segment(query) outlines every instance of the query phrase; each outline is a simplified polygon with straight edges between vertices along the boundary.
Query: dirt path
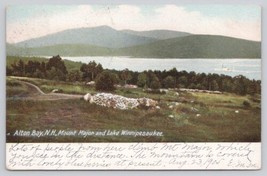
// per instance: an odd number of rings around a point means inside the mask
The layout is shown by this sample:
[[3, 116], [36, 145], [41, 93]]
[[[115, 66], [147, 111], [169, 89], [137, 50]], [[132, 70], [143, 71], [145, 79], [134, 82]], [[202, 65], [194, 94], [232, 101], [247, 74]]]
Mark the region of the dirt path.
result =
[[29, 88], [29, 90], [37, 92], [34, 94], [30, 94], [29, 96], [23, 97], [16, 97], [16, 99], [23, 99], [40, 100], [52, 100], [69, 99], [79, 99], [83, 97], [83, 95], [72, 94], [56, 93], [47, 93], [47, 94], [42, 91], [39, 87], [31, 83], [25, 81], [17, 80], [18, 81], [22, 83], [22, 84], [26, 84]]
[[45, 93], [37, 86], [31, 83], [25, 81], [17, 80], [18, 81], [22, 83], [27, 84], [27, 85], [33, 87], [31, 88], [35, 88], [36, 91], [42, 95], [45, 95]]

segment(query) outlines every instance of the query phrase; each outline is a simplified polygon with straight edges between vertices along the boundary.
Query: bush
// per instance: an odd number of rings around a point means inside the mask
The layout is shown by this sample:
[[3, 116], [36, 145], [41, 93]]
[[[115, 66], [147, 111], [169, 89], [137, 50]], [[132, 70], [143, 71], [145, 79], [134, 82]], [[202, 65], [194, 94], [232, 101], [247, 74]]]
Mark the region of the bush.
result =
[[52, 67], [51, 70], [47, 71], [47, 78], [51, 80], [61, 81], [65, 81], [66, 80], [66, 76], [61, 70], [57, 69], [54, 67]]
[[116, 82], [116, 75], [108, 71], [105, 71], [103, 72], [97, 76], [96, 80], [95, 89], [98, 91], [105, 91], [110, 92], [108, 91], [113, 91], [115, 90], [115, 86], [114, 85]]
[[15, 87], [22, 86], [20, 83], [13, 81], [7, 81], [6, 85], [8, 86]]
[[243, 100], [243, 105], [246, 107], [250, 107], [251, 105], [249, 102], [245, 100], [244, 102]]
[[159, 89], [161, 86], [159, 81], [157, 80], [153, 80], [150, 85], [150, 88], [155, 89]]
[[163, 80], [163, 84], [165, 88], [174, 88], [175, 86], [175, 80], [172, 76], [168, 76]]

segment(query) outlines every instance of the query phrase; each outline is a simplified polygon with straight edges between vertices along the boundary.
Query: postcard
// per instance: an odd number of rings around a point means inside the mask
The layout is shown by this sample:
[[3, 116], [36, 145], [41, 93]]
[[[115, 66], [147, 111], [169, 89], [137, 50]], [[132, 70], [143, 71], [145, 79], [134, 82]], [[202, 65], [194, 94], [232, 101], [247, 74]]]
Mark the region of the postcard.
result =
[[196, 5], [192, 4], [178, 5], [174, 4], [142, 5], [125, 4], [117, 5], [11, 5], [6, 8], [6, 168], [10, 170], [196, 170], [261, 170], [261, 7], [256, 5], [218, 5], [214, 4]]

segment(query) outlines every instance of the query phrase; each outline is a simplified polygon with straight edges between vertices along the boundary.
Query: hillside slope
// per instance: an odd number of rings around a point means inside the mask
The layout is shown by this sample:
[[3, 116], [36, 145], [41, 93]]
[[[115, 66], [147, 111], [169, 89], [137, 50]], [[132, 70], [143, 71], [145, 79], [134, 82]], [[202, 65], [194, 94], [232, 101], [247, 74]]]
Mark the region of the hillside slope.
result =
[[240, 39], [221, 36], [201, 35], [191, 35], [183, 37], [176, 38], [163, 40], [159, 41], [149, 44], [132, 47], [123, 48], [118, 50], [119, 55], [126, 55], [134, 57], [157, 58], [261, 58], [261, 43], [257, 42]]
[[37, 38], [24, 41], [16, 44], [17, 47], [28, 47], [26, 48], [38, 47], [49, 46], [61, 44], [86, 44], [98, 46], [103, 47], [115, 48], [126, 47], [143, 44], [153, 42], [157, 40], [152, 38], [147, 37], [139, 36], [119, 31], [107, 26], [100, 26], [98, 27], [88, 28], [84, 28], [70, 29], [52, 34]]
[[152, 38], [160, 40], [174, 38], [187, 36], [192, 35], [189, 33], [176, 31], [166, 30], [158, 30], [142, 31], [125, 30], [123, 30], [123, 32], [139, 36]]
[[189, 35], [191, 36], [180, 37], [162, 40], [151, 43], [128, 47], [120, 48], [112, 48], [102, 47], [86, 44], [60, 44], [48, 46], [41, 47], [29, 48], [17, 47], [13, 45], [7, 44], [7, 55], [36, 56], [51, 56], [55, 55], [66, 56], [124, 56], [146, 58], [261, 58], [261, 42], [250, 41], [246, 40], [228, 37], [221, 36], [205, 35]]

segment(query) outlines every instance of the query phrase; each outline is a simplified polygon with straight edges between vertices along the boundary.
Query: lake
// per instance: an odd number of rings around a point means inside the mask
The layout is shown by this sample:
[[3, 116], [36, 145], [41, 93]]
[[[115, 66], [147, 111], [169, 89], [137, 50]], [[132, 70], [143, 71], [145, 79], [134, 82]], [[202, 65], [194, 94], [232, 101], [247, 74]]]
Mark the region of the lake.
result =
[[179, 71], [185, 70], [186, 72], [194, 71], [197, 73], [213, 73], [229, 75], [230, 76], [243, 75], [250, 79], [261, 80], [261, 59], [194, 59], [170, 59], [166, 58], [162, 59], [156, 58], [151, 58], [147, 59], [143, 58], [116, 57], [94, 57], [89, 56], [85, 57], [64, 57], [62, 58], [74, 61], [80, 61], [84, 63], [87, 63], [94, 60], [96, 62], [101, 64], [104, 68], [122, 70], [126, 68], [133, 71], [137, 71], [141, 72], [142, 71], [151, 69], [152, 70], [169, 70], [175, 67]]

